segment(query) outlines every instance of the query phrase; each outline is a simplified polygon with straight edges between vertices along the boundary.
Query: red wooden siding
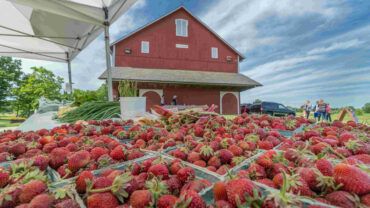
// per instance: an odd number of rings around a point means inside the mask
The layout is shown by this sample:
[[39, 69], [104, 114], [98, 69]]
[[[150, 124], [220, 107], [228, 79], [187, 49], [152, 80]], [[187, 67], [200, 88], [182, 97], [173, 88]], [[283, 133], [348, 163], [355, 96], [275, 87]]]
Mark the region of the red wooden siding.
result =
[[[115, 59], [115, 66], [120, 67], [160, 68], [169, 69], [180, 69], [204, 71], [227, 72], [234, 73], [238, 73], [237, 53], [228, 46], [187, 12], [182, 8], [177, 11], [131, 36], [117, 43], [115, 47], [116, 54]], [[188, 37], [180, 37], [176, 36], [176, 31], [175, 20], [180, 18], [188, 20]], [[149, 53], [145, 54], [141, 53], [141, 41], [149, 41]], [[211, 59], [211, 47], [218, 47], [218, 59]], [[184, 44], [188, 45], [188, 49], [182, 48], [176, 48], [176, 44]], [[129, 54], [123, 53], [125, 49], [131, 49], [133, 53]], [[229, 62], [226, 59], [227, 56], [231, 56], [233, 61]]]
[[161, 99], [159, 94], [157, 92], [149, 91], [145, 93], [144, 92], [143, 97], [146, 97], [146, 111], [149, 112], [152, 106], [155, 105], [160, 105], [161, 103], [160, 104]]

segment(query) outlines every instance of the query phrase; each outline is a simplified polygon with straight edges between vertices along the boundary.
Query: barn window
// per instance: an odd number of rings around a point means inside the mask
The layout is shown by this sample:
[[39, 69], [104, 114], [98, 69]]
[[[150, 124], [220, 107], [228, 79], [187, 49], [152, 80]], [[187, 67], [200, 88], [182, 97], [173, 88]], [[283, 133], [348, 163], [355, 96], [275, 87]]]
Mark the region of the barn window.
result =
[[176, 28], [176, 36], [187, 37], [188, 37], [188, 21], [183, 19], [177, 19], [175, 20]]
[[214, 59], [218, 59], [218, 48], [214, 47], [212, 47], [211, 50], [211, 57]]
[[149, 53], [149, 41], [142, 41], [141, 44], [141, 53]]

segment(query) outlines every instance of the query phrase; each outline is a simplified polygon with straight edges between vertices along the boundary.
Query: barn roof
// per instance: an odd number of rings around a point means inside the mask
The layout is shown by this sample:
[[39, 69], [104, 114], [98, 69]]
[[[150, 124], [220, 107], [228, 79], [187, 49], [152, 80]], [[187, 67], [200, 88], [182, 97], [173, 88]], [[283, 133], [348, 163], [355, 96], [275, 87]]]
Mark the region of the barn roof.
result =
[[[183, 84], [189, 84], [217, 86], [233, 87], [238, 88], [243, 90], [263, 85], [242, 74], [236, 73], [215, 72], [195, 71], [189, 70], [159, 69], [134, 68], [132, 67], [112, 67], [112, 76], [113, 80], [129, 80], [145, 82]], [[107, 70], [98, 78], [101, 79], [107, 79]]]
[[246, 58], [236, 49], [227, 42], [213, 30], [206, 24], [184, 7], [182, 5], [174, 10], [151, 22], [137, 29], [130, 33], [125, 35], [114, 42], [109, 46], [112, 46], [121, 41], [133, 35], [142, 30], [159, 21], [176, 12], [181, 9], [183, 9], [193, 17], [200, 23], [216, 36], [219, 39], [225, 44], [238, 54], [240, 56], [240, 60], [242, 60]]

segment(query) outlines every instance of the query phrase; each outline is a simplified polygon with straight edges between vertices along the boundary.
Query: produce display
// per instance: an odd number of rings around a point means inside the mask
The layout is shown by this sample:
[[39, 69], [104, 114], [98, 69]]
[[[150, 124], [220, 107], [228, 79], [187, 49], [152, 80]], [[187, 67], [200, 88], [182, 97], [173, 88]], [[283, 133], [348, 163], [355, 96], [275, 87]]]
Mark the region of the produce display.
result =
[[[282, 207], [346, 207], [370, 207], [370, 127], [362, 124], [336, 122], [316, 124], [303, 118], [287, 117], [278, 118], [265, 115], [253, 115], [243, 114], [229, 120], [214, 112], [216, 105], [203, 110], [172, 112], [156, 105], [153, 109], [160, 119], [156, 121], [147, 122], [148, 127], [130, 120], [125, 121], [111, 120], [88, 120], [60, 126], [49, 130], [45, 129], [27, 132], [15, 131], [6, 131], [0, 134], [0, 208], [21, 207], [42, 208], [46, 207], [65, 208], [119, 208], [130, 207], [137, 208], [152, 207], [167, 208], [178, 207], [201, 208]], [[287, 132], [294, 136], [283, 136]]]

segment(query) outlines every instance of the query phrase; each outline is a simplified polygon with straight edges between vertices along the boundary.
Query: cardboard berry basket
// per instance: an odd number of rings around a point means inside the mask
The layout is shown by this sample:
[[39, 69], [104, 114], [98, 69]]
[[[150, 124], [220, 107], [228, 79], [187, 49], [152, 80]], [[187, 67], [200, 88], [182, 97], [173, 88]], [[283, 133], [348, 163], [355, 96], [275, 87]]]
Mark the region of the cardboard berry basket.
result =
[[[291, 194], [286, 194], [291, 198], [295, 198], [300, 202], [301, 202], [304, 208], [308, 208], [309, 205], [320, 205], [321, 207], [334, 208], [338, 208], [338, 207], [330, 205], [325, 204], [315, 200]], [[208, 206], [215, 202], [213, 192], [213, 186], [212, 186], [203, 190], [199, 193], [206, 202]], [[261, 198], [263, 198], [273, 193], [276, 193], [280, 191], [267, 186], [263, 184], [256, 182], [252, 181], [258, 187], [261, 192]]]
[[[142, 157], [132, 160], [126, 161], [121, 163], [110, 165], [106, 167], [92, 171], [91, 172], [95, 174], [96, 172], [97, 174], [106, 169], [110, 168], [114, 168], [118, 166], [126, 166], [132, 163], [132, 162], [136, 162], [151, 158], [152, 156], [145, 152], [143, 153], [146, 154]], [[76, 176], [69, 178], [65, 179], [61, 179], [61, 178], [58, 172], [55, 172], [56, 175], [57, 173], [57, 180], [54, 181], [54, 185], [57, 186], [63, 186], [70, 183], [74, 182], [77, 178], [77, 176]]]
[[[226, 175], [227, 177], [227, 173], [223, 175], [218, 174], [215, 172], [213, 172], [204, 167], [198, 166], [186, 161], [179, 159], [182, 163], [192, 167], [196, 167], [198, 169], [202, 170], [202, 171], [215, 176], [221, 179], [223, 179]], [[265, 151], [265, 150], [256, 149], [254, 155], [250, 157], [245, 159], [244, 161], [237, 165], [230, 169], [232, 170], [242, 165], [250, 160], [254, 160], [255, 159]], [[175, 159], [176, 158], [172, 156], [167, 154], [169, 151], [174, 150], [180, 147], [181, 146], [177, 146], [177, 148], [174, 148], [165, 152], [163, 152], [166, 157]], [[149, 152], [153, 154], [157, 153], [157, 154], [159, 153], [147, 150], [141, 150], [144, 151]]]
[[[205, 168], [180, 160], [182, 164], [186, 167], [190, 167], [194, 169], [195, 174], [198, 179], [206, 179], [210, 181], [212, 184], [223, 179], [219, 177], [219, 175], [213, 172], [212, 172]], [[171, 156], [157, 152], [152, 151], [148, 150], [142, 150], [149, 154], [149, 158], [156, 157], [162, 157], [164, 160], [171, 161], [178, 159]], [[141, 162], [147, 159], [144, 159], [139, 162]]]

